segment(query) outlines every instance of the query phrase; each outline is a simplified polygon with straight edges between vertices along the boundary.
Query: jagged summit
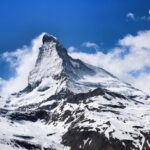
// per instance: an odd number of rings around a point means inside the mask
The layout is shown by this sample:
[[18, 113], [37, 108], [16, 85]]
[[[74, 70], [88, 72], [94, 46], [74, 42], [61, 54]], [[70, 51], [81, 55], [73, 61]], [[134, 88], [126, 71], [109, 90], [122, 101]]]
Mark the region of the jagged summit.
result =
[[29, 86], [33, 88], [34, 88], [41, 84], [45, 79], [48, 83], [49, 80], [51, 83], [52, 79], [54, 81], [63, 80], [64, 84], [67, 84], [68, 81], [78, 79], [83, 77], [83, 74], [87, 73], [90, 74], [94, 73], [94, 71], [86, 66], [85, 64], [78, 60], [75, 60], [70, 57], [67, 53], [67, 50], [62, 46], [64, 45], [60, 44], [56, 38], [48, 34], [45, 34], [43, 37], [43, 44], [41, 48], [40, 46], [39, 53], [35, 66], [35, 67], [31, 72], [29, 76]]
[[58, 42], [57, 38], [52, 35], [48, 34], [49, 33], [44, 33], [42, 41], [43, 41], [43, 45], [45, 42], [52, 42], [52, 41], [56, 43]]

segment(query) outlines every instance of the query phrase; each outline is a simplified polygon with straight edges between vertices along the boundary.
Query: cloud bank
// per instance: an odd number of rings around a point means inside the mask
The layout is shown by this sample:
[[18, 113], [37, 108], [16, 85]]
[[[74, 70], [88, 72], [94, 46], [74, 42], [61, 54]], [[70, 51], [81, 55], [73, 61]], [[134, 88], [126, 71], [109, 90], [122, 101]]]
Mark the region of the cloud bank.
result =
[[83, 52], [78, 52], [74, 51], [69, 53], [73, 58], [77, 58], [81, 59], [87, 63], [89, 63], [96, 66], [101, 67], [109, 71], [120, 78], [122, 80], [126, 82], [130, 83], [134, 86], [148, 93], [150, 93], [150, 46], [150, 30], [139, 32], [134, 36], [132, 35], [128, 35], [126, 36], [122, 39], [118, 41], [118, 46], [113, 48], [107, 53], [106, 54], [99, 50], [98, 52], [91, 54]]

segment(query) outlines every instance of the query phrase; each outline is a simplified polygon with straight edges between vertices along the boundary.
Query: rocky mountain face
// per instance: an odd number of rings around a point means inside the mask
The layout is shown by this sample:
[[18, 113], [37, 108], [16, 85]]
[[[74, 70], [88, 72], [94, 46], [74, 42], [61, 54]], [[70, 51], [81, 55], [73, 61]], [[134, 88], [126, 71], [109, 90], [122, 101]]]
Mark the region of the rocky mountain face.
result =
[[67, 51], [59, 41], [54, 37], [46, 33], [43, 37], [43, 45], [39, 50], [39, 54], [34, 69], [30, 72], [28, 80], [28, 86], [20, 92], [12, 94], [7, 98], [0, 98], [1, 103], [0, 114], [0, 149], [5, 150], [76, 150], [150, 150], [150, 96], [126, 83], [122, 82], [116, 77], [103, 69], [86, 64], [80, 60], [73, 59], [68, 55]]

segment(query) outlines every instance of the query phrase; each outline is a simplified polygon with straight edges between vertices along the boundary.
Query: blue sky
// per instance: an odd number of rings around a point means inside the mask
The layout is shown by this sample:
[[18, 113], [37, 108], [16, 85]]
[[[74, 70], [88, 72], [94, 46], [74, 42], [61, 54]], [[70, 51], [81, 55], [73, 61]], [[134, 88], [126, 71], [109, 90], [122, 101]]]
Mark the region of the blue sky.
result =
[[[0, 45], [0, 55], [2, 56], [5, 51], [9, 52], [14, 51], [18, 48], [20, 48], [24, 45], [30, 45], [31, 40], [38, 36], [43, 32], [47, 32], [54, 35], [59, 38], [66, 48], [72, 46], [81, 51], [87, 53], [94, 53], [95, 49], [91, 47], [88, 48], [82, 44], [88, 41], [98, 44], [98, 50], [108, 54], [110, 50], [116, 46], [119, 40], [124, 38], [126, 35], [130, 34], [136, 37], [138, 32], [150, 29], [150, 17], [149, 19], [150, 1], [148, 0], [70, 0], [27, 0], [1, 0], [0, 3]], [[4, 60], [5, 59], [0, 58], [0, 77], [4, 79], [8, 79], [16, 74], [12, 68], [11, 68], [9, 63]], [[128, 53], [128, 49], [125, 50], [123, 54]], [[138, 70], [131, 70], [130, 73], [136, 71]], [[149, 66], [145, 66], [143, 67], [149, 68]]]
[[139, 30], [144, 30], [149, 28], [149, 22], [142, 22], [137, 23], [133, 22], [127, 22], [125, 17], [128, 12], [132, 12], [140, 16], [145, 15], [149, 9], [150, 5], [150, 0], [70, 0], [31, 0], [0, 0], [0, 31], [1, 35], [0, 44], [0, 48], [1, 52], [7, 50], [11, 51], [25, 44], [29, 44], [32, 39], [36, 36], [43, 32], [48, 32], [55, 35], [63, 42], [66, 47], [73, 45], [79, 47], [82, 42], [87, 41], [93, 41], [96, 43], [104, 43], [103, 46], [105, 48], [112, 47], [116, 42], [119, 39], [128, 33], [135, 34]]

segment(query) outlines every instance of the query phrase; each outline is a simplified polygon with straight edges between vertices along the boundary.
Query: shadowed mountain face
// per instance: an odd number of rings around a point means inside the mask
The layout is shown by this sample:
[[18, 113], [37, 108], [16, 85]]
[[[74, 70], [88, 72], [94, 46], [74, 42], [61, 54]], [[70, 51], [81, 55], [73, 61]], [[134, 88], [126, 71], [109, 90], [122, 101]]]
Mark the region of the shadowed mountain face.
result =
[[7, 98], [1, 98], [2, 103], [0, 110], [0, 149], [12, 149], [55, 150], [150, 150], [150, 96], [126, 83], [121, 81], [110, 73], [103, 69], [85, 63], [80, 60], [73, 59], [67, 54], [67, 50], [59, 42], [56, 38], [46, 33], [43, 37], [43, 45], [39, 50], [39, 54], [34, 68], [30, 73], [28, 79], [28, 86], [20, 92], [11, 95]]

